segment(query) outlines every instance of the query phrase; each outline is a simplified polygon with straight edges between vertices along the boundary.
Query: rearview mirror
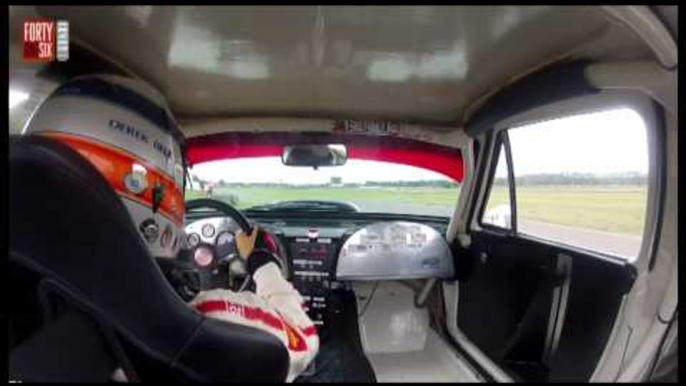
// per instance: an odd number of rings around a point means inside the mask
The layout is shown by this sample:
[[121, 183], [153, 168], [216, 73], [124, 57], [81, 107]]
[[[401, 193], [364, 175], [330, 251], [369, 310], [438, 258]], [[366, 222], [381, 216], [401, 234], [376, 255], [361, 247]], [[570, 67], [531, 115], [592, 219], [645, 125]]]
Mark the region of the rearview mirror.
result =
[[317, 168], [321, 166], [336, 166], [345, 165], [347, 158], [347, 150], [344, 144], [308, 144], [306, 145], [291, 145], [283, 147], [282, 160], [282, 164], [290, 166], [304, 166]]

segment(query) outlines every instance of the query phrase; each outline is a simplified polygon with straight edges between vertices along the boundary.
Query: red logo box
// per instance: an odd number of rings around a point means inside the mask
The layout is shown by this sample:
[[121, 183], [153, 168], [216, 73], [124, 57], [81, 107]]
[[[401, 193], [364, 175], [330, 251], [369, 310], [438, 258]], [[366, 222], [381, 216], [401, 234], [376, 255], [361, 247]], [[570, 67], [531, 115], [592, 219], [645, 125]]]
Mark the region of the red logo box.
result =
[[50, 62], [55, 60], [56, 24], [54, 20], [44, 19], [28, 19], [24, 21], [23, 30], [23, 56], [24, 60], [34, 62]]

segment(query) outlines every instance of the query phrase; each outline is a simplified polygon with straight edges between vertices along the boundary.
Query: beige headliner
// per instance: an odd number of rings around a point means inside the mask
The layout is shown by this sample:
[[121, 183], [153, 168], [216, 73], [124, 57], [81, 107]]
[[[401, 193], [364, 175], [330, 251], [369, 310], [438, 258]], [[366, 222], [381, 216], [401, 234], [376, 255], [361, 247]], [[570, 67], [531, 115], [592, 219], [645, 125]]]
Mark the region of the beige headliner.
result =
[[[48, 7], [37, 7], [39, 15], [69, 20], [72, 39], [82, 42], [161, 89], [180, 121], [222, 117], [259, 116], [391, 119], [459, 128], [470, 107], [512, 79], [562, 57], [590, 58], [602, 60], [654, 59], [653, 53], [633, 31], [611, 18], [600, 7], [516, 7], [512, 6], [400, 7], [162, 7], [140, 6], [101, 7]], [[12, 35], [19, 33], [20, 23], [12, 20]]]

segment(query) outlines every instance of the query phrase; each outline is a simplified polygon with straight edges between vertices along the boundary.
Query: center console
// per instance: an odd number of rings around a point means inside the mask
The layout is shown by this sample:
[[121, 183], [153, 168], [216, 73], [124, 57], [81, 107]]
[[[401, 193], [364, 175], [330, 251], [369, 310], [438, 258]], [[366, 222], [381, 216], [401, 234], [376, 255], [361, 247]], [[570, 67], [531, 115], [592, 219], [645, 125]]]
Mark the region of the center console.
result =
[[289, 237], [287, 241], [292, 283], [304, 299], [306, 311], [317, 327], [321, 336], [324, 332], [328, 323], [329, 300], [331, 285], [334, 279], [333, 274], [335, 270], [335, 258], [339, 245], [335, 238], [320, 237], [314, 232], [305, 237]]

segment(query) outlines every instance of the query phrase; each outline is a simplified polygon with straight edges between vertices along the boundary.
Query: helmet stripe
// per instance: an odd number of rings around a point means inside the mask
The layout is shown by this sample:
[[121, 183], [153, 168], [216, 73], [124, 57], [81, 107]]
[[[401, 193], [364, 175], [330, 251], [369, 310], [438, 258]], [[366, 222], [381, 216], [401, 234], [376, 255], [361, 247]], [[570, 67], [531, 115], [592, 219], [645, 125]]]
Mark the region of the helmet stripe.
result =
[[[139, 159], [131, 154], [109, 145], [75, 135], [58, 132], [43, 132], [38, 134], [49, 136], [65, 143], [77, 151], [91, 162], [101, 173], [117, 193], [130, 198], [152, 208], [152, 188], [157, 182], [164, 187], [164, 196], [160, 205], [159, 211], [174, 222], [178, 226], [182, 226], [184, 209], [183, 192], [176, 182], [163, 173], [156, 167], [143, 160]], [[132, 170], [134, 164], [139, 164], [146, 168], [147, 188], [138, 195], [133, 192], [125, 185], [125, 179]]]

